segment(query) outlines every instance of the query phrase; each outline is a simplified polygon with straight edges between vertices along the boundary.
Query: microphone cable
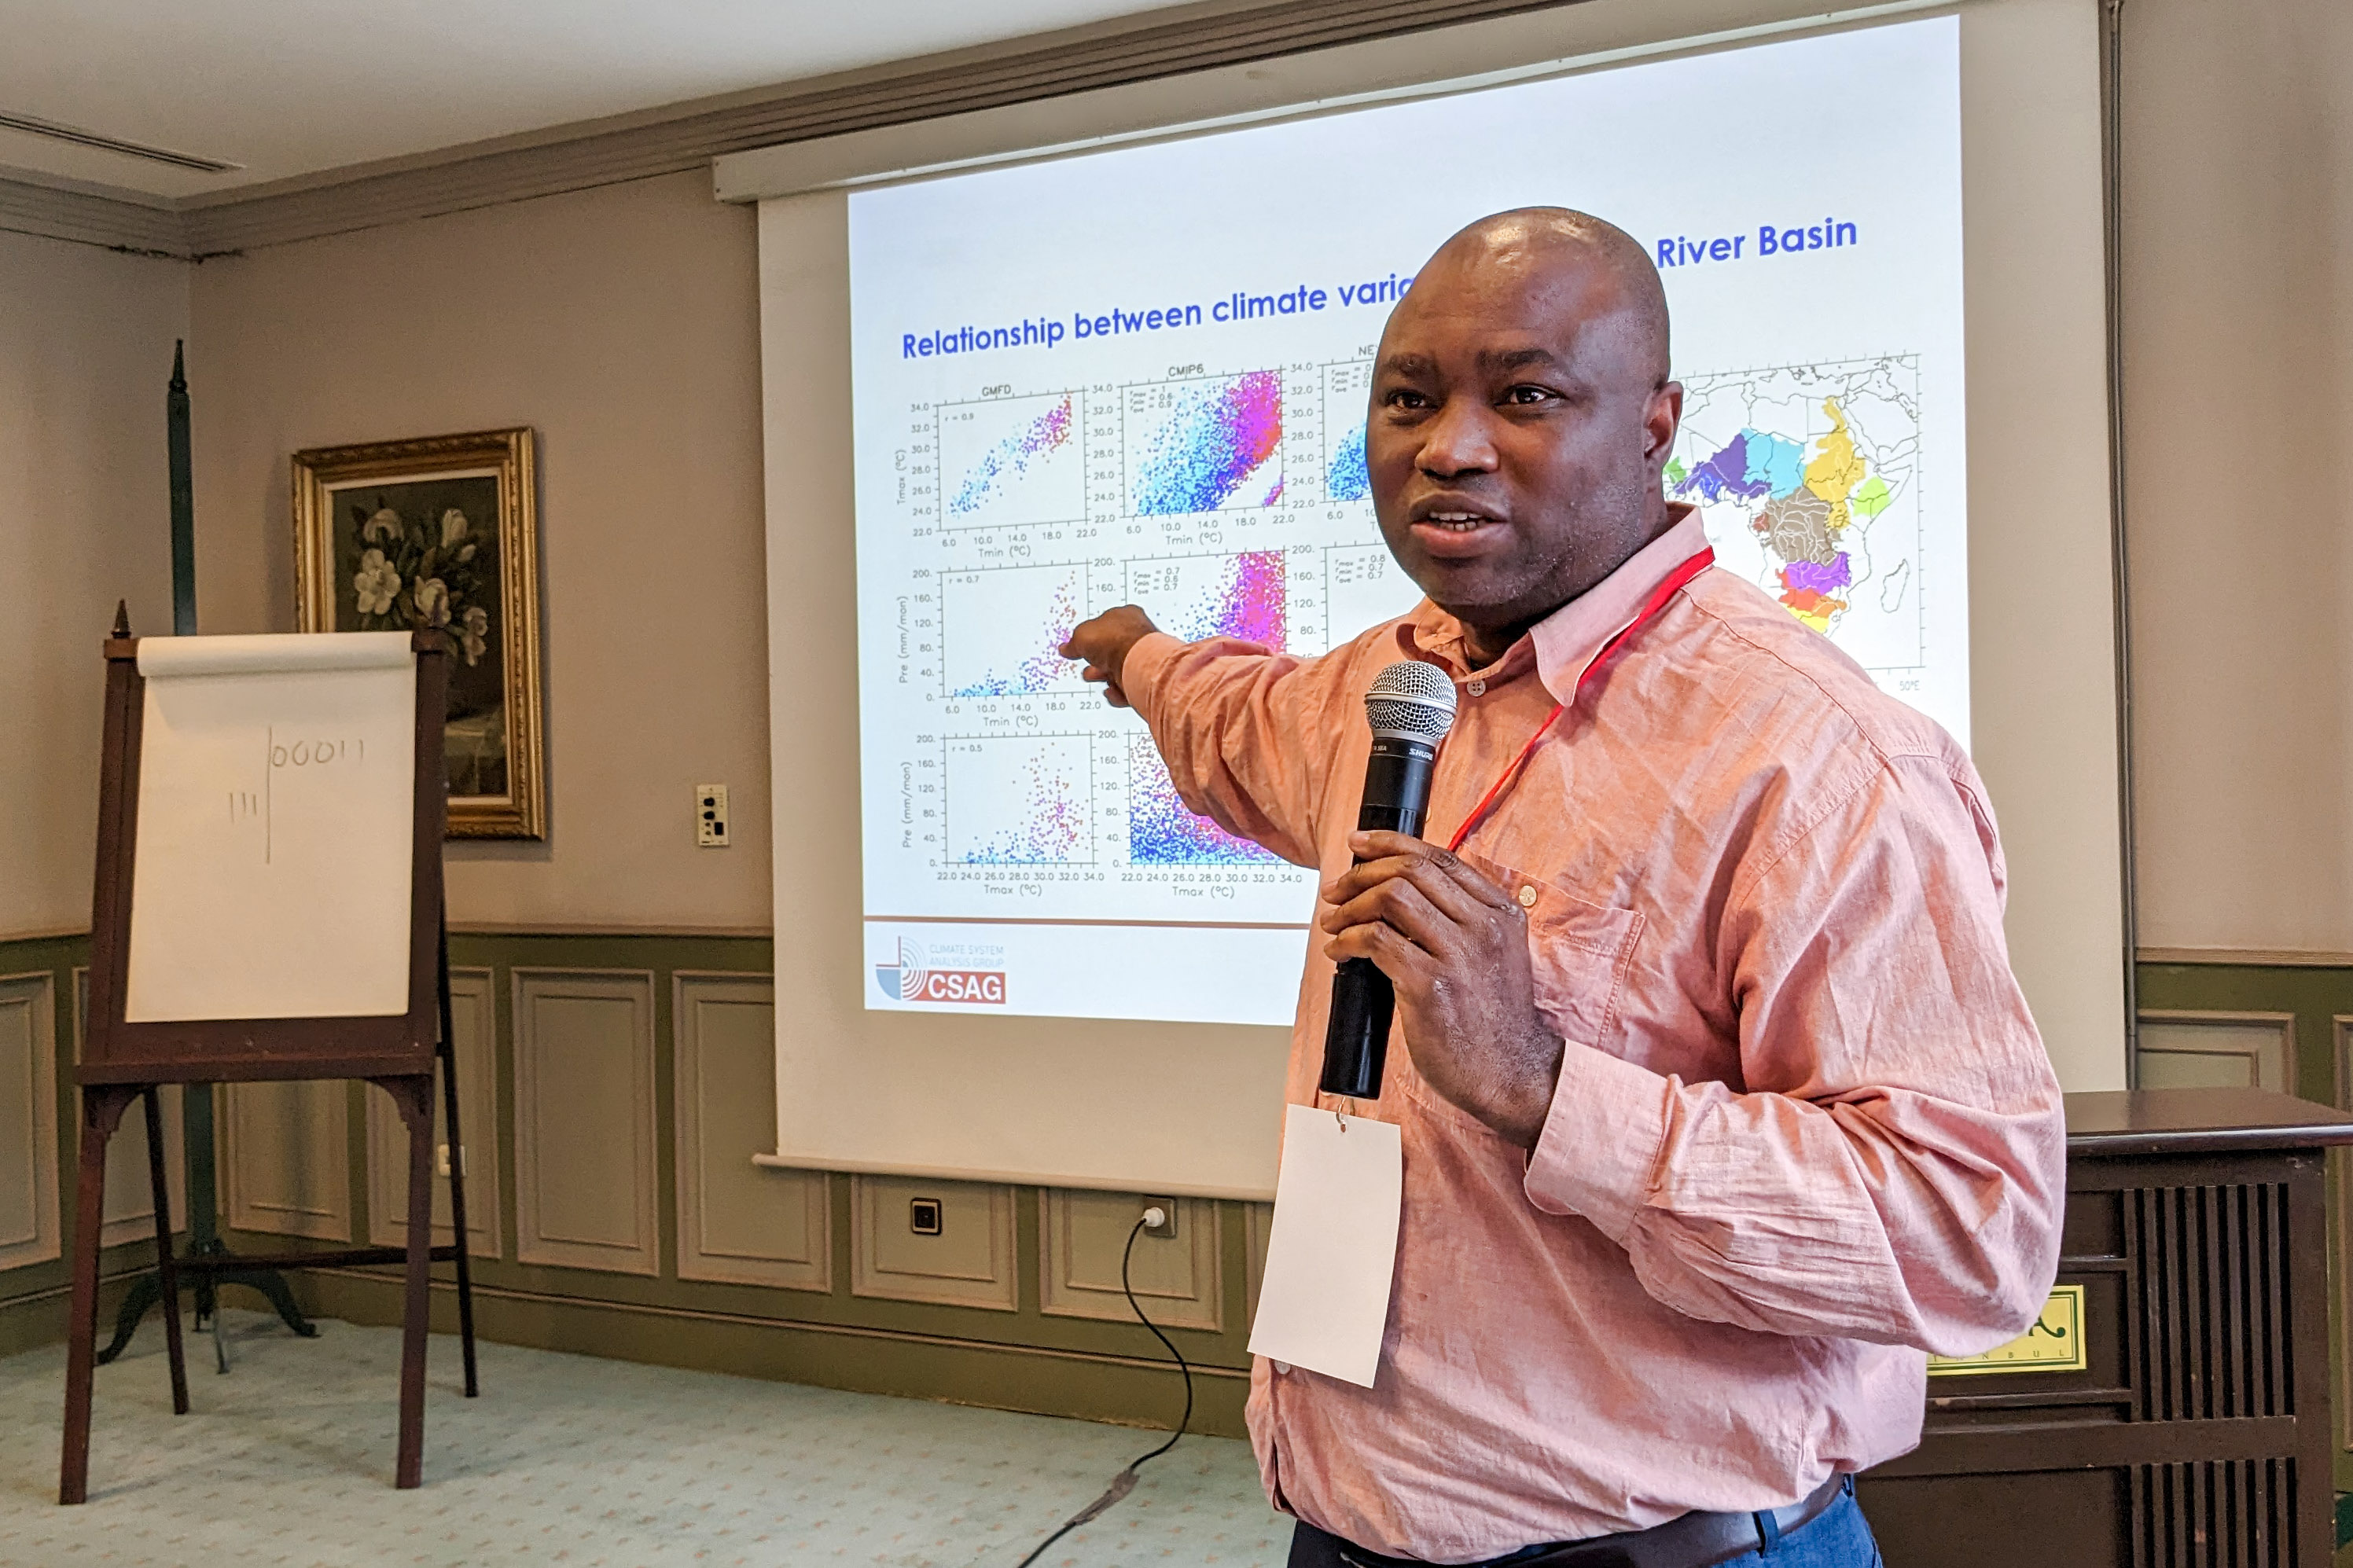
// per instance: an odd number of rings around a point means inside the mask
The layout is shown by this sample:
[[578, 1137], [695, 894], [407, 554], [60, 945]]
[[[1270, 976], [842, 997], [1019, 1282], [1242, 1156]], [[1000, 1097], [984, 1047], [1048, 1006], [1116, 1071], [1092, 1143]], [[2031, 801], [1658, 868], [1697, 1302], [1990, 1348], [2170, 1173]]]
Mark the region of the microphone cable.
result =
[[1075, 1529], [1090, 1522], [1132, 1492], [1137, 1483], [1139, 1467], [1168, 1452], [1187, 1431], [1194, 1406], [1194, 1385], [1190, 1367], [1176, 1346], [1144, 1312], [1133, 1290], [1130, 1270], [1134, 1244], [1159, 1211], [1156, 1205], [1141, 1215], [1131, 1230], [1123, 1251], [1121, 1276], [1124, 1295], [1136, 1316], [1174, 1359], [1184, 1379], [1185, 1406], [1178, 1426], [1166, 1441], [1133, 1460], [1114, 1477], [1104, 1492], [1045, 1538], [1016, 1567], [1029, 1568], [1057, 1542]]

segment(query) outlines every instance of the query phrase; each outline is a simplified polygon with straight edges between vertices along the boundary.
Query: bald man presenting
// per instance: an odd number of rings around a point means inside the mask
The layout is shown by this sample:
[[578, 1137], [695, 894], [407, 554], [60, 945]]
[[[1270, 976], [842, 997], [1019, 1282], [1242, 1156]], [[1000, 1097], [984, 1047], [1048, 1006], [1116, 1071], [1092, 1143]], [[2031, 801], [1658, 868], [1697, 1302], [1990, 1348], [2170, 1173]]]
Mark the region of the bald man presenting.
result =
[[[1698, 515], [1664, 499], [1661, 476], [1681, 417], [1660, 279], [1635, 241], [1589, 216], [1542, 208], [1483, 219], [1442, 247], [1389, 318], [1375, 370], [1366, 441], [1376, 511], [1389, 550], [1428, 595], [1414, 613], [1305, 661], [1226, 638], [1180, 645], [1128, 605], [1078, 626], [1065, 650], [1146, 720], [1185, 801], [1324, 879], [1288, 1073], [1288, 1097], [1399, 1124], [1405, 1182], [1389, 1317], [1372, 1388], [1258, 1361], [1248, 1415], [1269, 1496], [1297, 1517], [1292, 1563], [1495, 1563], [1685, 1568], [1767, 1556], [1788, 1568], [1878, 1561], [1848, 1477], [1918, 1442], [1926, 1352], [1973, 1353], [2024, 1331], [2053, 1280], [2064, 1171], [2059, 1090], [2005, 955], [2002, 860], [1983, 786], [1957, 744], [1747, 582], [1713, 568]], [[1360, 700], [1377, 670], [1402, 658], [1428, 662], [1454, 679], [1460, 714], [1438, 762], [1425, 840], [1353, 829], [1369, 743]], [[1394, 981], [1400, 1041], [1377, 1106], [1330, 1101], [1316, 1093], [1333, 961], [1365, 956]]]

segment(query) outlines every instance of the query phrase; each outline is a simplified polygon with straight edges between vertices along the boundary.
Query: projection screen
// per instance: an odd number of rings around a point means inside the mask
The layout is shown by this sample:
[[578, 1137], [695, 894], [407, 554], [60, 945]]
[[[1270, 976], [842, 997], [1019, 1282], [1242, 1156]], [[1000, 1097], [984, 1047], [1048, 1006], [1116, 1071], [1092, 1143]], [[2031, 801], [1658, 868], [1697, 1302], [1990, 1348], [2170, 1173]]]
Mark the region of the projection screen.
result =
[[1179, 636], [1238, 635], [1310, 655], [1410, 607], [1418, 596], [1378, 543], [1363, 473], [1367, 366], [1382, 321], [1423, 257], [1462, 221], [1506, 206], [1551, 202], [1600, 212], [1641, 239], [1666, 279], [1686, 411], [1669, 489], [1701, 508], [1720, 556], [1973, 747], [2001, 818], [2010, 861], [2012, 956], [2069, 1088], [2122, 1087], [2124, 1044], [2094, 12], [2088, 0], [2022, 0], [1782, 19], [1750, 5], [1592, 3], [1545, 14], [722, 160], [721, 195], [760, 201], [776, 857], [778, 1163], [1206, 1194], [1267, 1196], [1314, 879], [1184, 810], [1137, 720], [1104, 707], [1052, 649], [1078, 617], [1134, 601]]

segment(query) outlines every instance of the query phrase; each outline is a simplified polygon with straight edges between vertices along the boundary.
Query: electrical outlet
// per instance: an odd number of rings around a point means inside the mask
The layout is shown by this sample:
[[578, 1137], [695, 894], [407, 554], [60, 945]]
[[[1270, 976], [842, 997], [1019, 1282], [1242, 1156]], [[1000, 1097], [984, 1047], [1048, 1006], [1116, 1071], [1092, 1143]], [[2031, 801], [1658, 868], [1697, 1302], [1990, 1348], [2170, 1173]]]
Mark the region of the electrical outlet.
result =
[[1178, 1229], [1178, 1210], [1174, 1198], [1153, 1197], [1143, 1200], [1142, 1208], [1157, 1207], [1162, 1210], [1166, 1217], [1164, 1223], [1157, 1226], [1145, 1226], [1144, 1235], [1156, 1239], [1172, 1240], [1176, 1237]]
[[[437, 1145], [437, 1173], [440, 1177], [447, 1178], [452, 1174], [450, 1145], [445, 1142]], [[463, 1150], [458, 1151], [458, 1165], [461, 1172], [465, 1164]]]
[[702, 784], [696, 785], [696, 830], [698, 847], [723, 847], [731, 845], [729, 825], [728, 786], [723, 784]]
[[910, 1218], [912, 1234], [936, 1237], [944, 1233], [943, 1205], [938, 1199], [916, 1197], [910, 1200]]

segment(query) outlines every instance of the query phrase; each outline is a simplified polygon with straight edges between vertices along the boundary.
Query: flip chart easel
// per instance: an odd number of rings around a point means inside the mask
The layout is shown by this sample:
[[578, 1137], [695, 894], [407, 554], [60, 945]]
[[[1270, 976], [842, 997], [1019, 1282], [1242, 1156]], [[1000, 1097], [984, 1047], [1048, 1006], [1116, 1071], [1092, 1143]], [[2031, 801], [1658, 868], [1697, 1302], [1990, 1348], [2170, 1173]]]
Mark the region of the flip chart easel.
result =
[[[107, 1143], [133, 1098], [144, 1103], [174, 1412], [190, 1409], [177, 1307], [178, 1275], [216, 1269], [406, 1264], [396, 1487], [420, 1485], [430, 1262], [451, 1261], [456, 1270], [467, 1396], [478, 1392], [441, 876], [447, 794], [442, 743], [448, 647], [438, 634], [415, 634], [385, 674], [415, 679], [406, 844], [374, 845], [374, 868], [406, 872], [406, 910], [390, 910], [385, 944], [366, 943], [339, 996], [306, 966], [273, 980], [268, 963], [198, 962], [221, 932], [189, 917], [188, 888], [204, 880], [153, 862], [162, 845], [217, 854], [229, 839], [248, 861], [271, 854], [274, 832], [287, 838], [278, 852], [291, 864], [303, 828], [332, 827], [332, 813], [300, 815], [269, 804], [281, 772], [275, 741], [260, 759], [254, 786], [211, 791], [202, 805], [210, 816], [193, 832], [189, 792], [154, 795], [150, 837], [142, 840], [142, 763], [150, 741], [200, 756], [206, 735], [145, 734], [149, 683], [123, 611], [104, 650], [108, 667], [86, 1042], [78, 1072], [82, 1110], [59, 1502], [86, 1500], [96, 1330], [97, 1269]], [[156, 1087], [164, 1084], [363, 1079], [390, 1093], [409, 1132], [407, 1245], [234, 1258], [174, 1256]], [[444, 1091], [454, 1245], [431, 1245], [434, 1077], [438, 1062]], [[233, 889], [218, 926], [267, 931], [266, 914], [285, 918], [287, 931], [310, 935], [302, 909], [259, 910], [258, 891]], [[367, 892], [360, 882], [349, 897], [320, 901], [322, 921], [346, 923]], [[248, 639], [168, 638], [174, 657]], [[279, 982], [312, 1015], [290, 1016], [268, 1000]], [[330, 636], [309, 648], [311, 658], [347, 656], [353, 644]], [[315, 725], [296, 742], [308, 766], [321, 742]], [[348, 742], [328, 736], [338, 762], [351, 756]], [[143, 879], [137, 858], [143, 843], [152, 856]]]

